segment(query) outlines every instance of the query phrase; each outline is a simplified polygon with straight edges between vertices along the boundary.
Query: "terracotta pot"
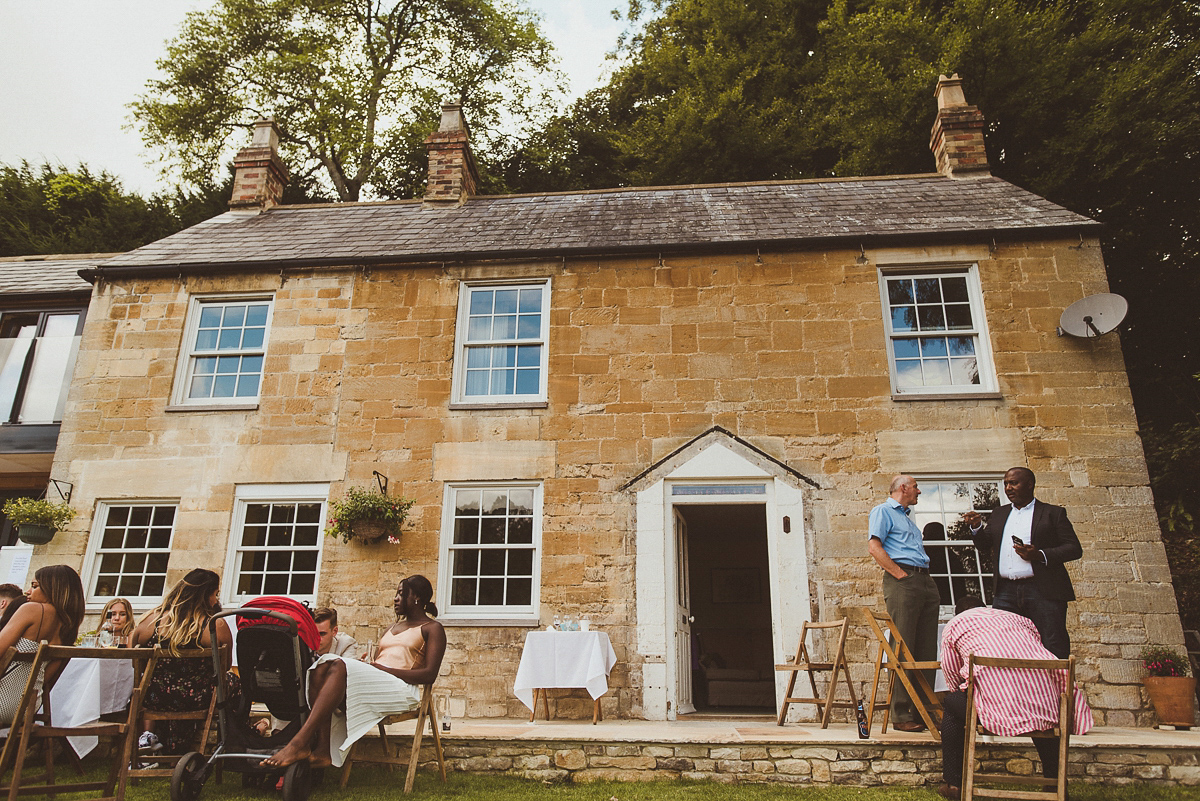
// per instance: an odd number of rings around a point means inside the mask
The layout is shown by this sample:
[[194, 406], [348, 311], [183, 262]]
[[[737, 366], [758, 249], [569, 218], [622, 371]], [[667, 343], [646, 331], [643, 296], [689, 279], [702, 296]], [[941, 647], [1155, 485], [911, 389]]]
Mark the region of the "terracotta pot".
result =
[[357, 539], [366, 544], [372, 544], [383, 540], [388, 534], [391, 526], [385, 521], [370, 519], [361, 519], [353, 522], [350, 527]]
[[23, 523], [18, 526], [18, 538], [23, 542], [34, 545], [40, 545], [50, 542], [57, 530], [51, 526]]
[[1143, 681], [1160, 722], [1168, 725], [1188, 727], [1195, 725], [1196, 678], [1192, 677], [1145, 677]]

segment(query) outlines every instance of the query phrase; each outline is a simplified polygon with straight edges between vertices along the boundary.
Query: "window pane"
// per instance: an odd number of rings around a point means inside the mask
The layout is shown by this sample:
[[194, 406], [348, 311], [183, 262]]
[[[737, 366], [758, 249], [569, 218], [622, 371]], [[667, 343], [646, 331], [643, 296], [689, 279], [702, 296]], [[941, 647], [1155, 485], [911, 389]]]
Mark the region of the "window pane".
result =
[[517, 353], [516, 365], [519, 367], [539, 367], [541, 360], [541, 346], [520, 346], [516, 349]]
[[254, 397], [258, 395], [259, 379], [259, 375], [243, 375], [238, 378], [237, 382], [236, 397]]
[[225, 307], [225, 311], [222, 323], [222, 328], [240, 328], [243, 324], [245, 319], [246, 307], [242, 305], [229, 305]]
[[540, 313], [542, 306], [542, 287], [527, 287], [520, 290], [519, 312], [524, 313]]
[[508, 551], [508, 574], [511, 576], [532, 576], [533, 566], [533, 549], [512, 549]]
[[475, 605], [476, 601], [477, 579], [473, 578], [454, 579], [452, 583], [452, 604], [459, 605]]
[[523, 369], [516, 372], [515, 394], [520, 395], [532, 395], [538, 393], [539, 387], [540, 371], [535, 369]]
[[536, 315], [519, 315], [518, 322], [517, 337], [521, 339], [528, 339], [538, 337], [541, 331], [540, 316]]
[[517, 319], [515, 315], [505, 315], [493, 317], [492, 339], [506, 340], [515, 338], [516, 334], [516, 325]]
[[968, 299], [967, 281], [965, 277], [959, 276], [946, 276], [941, 279], [943, 298], [946, 303], [966, 303]]
[[511, 544], [525, 544], [532, 543], [533, 539], [533, 527], [531, 518], [514, 518], [509, 521], [508, 532], [508, 542]]
[[505, 289], [495, 291], [495, 300], [494, 313], [497, 315], [514, 314], [518, 309], [517, 303], [518, 297], [518, 290], [512, 289]]
[[265, 328], [249, 328], [244, 331], [242, 342], [242, 346], [247, 349], [252, 348], [258, 348], [262, 347], [265, 337]]
[[490, 339], [491, 327], [490, 318], [486, 317], [473, 317], [469, 319], [467, 341], [478, 341]]
[[217, 349], [222, 350], [238, 349], [241, 345], [241, 329], [222, 329], [219, 335]]
[[469, 313], [472, 315], [479, 315], [490, 314], [492, 310], [492, 305], [493, 291], [485, 289], [480, 289], [470, 291], [470, 306]]
[[977, 365], [975, 358], [957, 358], [950, 361], [952, 381], [953, 385], [976, 385], [980, 383]]
[[479, 574], [482, 576], [501, 576], [505, 575], [506, 560], [506, 551], [499, 549], [488, 549], [480, 552], [480, 567]]
[[922, 386], [922, 375], [920, 362], [915, 360], [906, 360], [896, 362], [897, 384], [901, 388]]
[[199, 328], [219, 328], [222, 315], [222, 307], [215, 305], [206, 305], [201, 307], [201, 311], [199, 323]]
[[236, 376], [227, 375], [223, 375], [215, 378], [212, 383], [212, 397], [234, 397], [237, 379]]
[[893, 346], [896, 358], [917, 358], [920, 354], [920, 340], [915, 338], [899, 338], [894, 340]]
[[477, 518], [456, 519], [453, 540], [455, 544], [477, 544], [479, 541], [479, 522]]
[[918, 322], [920, 330], [925, 331], [929, 331], [944, 330], [946, 326], [943, 308], [940, 306], [918, 306]]
[[916, 301], [911, 279], [888, 279], [887, 284], [888, 296], [890, 305], [912, 304]]
[[509, 579], [508, 586], [507, 604], [515, 606], [528, 605], [532, 602], [532, 579]]
[[498, 606], [504, 604], [504, 579], [496, 578], [482, 578], [478, 580], [479, 594], [478, 604], [488, 606]]
[[946, 339], [942, 337], [932, 337], [921, 340], [921, 355], [926, 358], [935, 357], [943, 357], [947, 355]]
[[218, 332], [214, 329], [202, 329], [197, 332], [195, 347], [196, 350], [210, 350], [215, 349], [217, 341], [217, 336]]
[[950, 375], [949, 364], [947, 360], [938, 359], [938, 360], [922, 361], [923, 382], [925, 386], [935, 386], [948, 385], [950, 382]]
[[479, 551], [474, 549], [468, 549], [464, 550], [454, 551], [453, 572], [454, 576], [469, 576], [473, 577], [478, 575], [479, 557]]
[[917, 304], [940, 303], [942, 300], [940, 285], [940, 279], [936, 278], [921, 278], [915, 279], [916, 295]]
[[914, 307], [909, 306], [893, 308], [891, 313], [892, 323], [892, 330], [896, 332], [904, 332], [916, 330], [916, 312]]
[[484, 518], [481, 523], [480, 538], [480, 542], [484, 544], [501, 544], [505, 542], [505, 520], [502, 518]]
[[961, 304], [953, 304], [945, 306], [945, 313], [947, 328], [953, 330], [971, 329], [973, 326], [970, 309], [969, 305]]

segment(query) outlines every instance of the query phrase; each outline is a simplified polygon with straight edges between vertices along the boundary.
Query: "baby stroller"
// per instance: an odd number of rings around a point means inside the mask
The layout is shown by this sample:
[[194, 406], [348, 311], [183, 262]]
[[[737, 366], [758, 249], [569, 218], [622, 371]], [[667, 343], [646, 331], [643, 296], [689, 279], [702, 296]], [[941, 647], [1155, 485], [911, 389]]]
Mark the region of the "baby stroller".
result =
[[[241, 685], [241, 698], [232, 698], [219, 653], [214, 648], [213, 659], [216, 683], [219, 741], [210, 757], [193, 751], [180, 759], [171, 778], [170, 801], [195, 801], [213, 769], [241, 772], [243, 787], [274, 787], [282, 776], [283, 801], [306, 801], [312, 784], [308, 762], [301, 761], [284, 768], [261, 766], [260, 761], [282, 749], [296, 734], [309, 714], [305, 677], [320, 639], [309, 610], [294, 600], [279, 596], [257, 598], [244, 607], [215, 615], [209, 623], [211, 642], [216, 642], [216, 619], [235, 615], [238, 632], [235, 645]], [[290, 721], [282, 730], [264, 736], [250, 724], [251, 704], [261, 703], [278, 719]]]

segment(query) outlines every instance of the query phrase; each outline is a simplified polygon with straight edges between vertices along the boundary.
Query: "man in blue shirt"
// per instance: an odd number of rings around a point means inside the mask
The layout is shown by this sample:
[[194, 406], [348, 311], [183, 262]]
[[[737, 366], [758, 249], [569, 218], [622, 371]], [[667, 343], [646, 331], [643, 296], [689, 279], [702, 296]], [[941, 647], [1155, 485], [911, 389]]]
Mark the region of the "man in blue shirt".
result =
[[[872, 509], [869, 518], [869, 538], [868, 551], [884, 571], [883, 590], [886, 608], [902, 638], [918, 661], [933, 661], [937, 659], [937, 633], [940, 599], [938, 588], [929, 573], [930, 560], [923, 546], [921, 531], [909, 516], [911, 506], [915, 505], [921, 492], [915, 479], [909, 475], [899, 475], [892, 480], [889, 490], [890, 498]], [[904, 685], [896, 685], [891, 712], [894, 729], [906, 732], [917, 732], [926, 728], [913, 708]]]

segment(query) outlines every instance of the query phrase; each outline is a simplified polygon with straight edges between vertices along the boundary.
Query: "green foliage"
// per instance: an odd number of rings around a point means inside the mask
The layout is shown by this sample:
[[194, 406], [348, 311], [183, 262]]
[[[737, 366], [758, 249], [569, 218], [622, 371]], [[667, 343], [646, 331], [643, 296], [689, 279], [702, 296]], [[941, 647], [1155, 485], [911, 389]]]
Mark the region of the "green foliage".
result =
[[158, 64], [165, 78], [148, 83], [148, 92], [131, 106], [146, 143], [166, 151], [190, 185], [210, 184], [220, 164], [248, 140], [245, 133], [261, 115], [275, 118], [280, 128], [282, 156], [293, 170], [306, 178], [319, 178], [321, 186], [341, 200], [357, 200], [366, 186], [375, 196], [412, 197], [424, 181], [422, 140], [435, 128], [442, 97], [461, 98], [472, 126], [478, 155], [484, 162], [512, 146], [500, 120], [526, 125], [547, 104], [548, 94], [537, 87], [551, 66], [551, 48], [528, 13], [503, 0], [425, 0], [421, 2], [328, 2], [324, 0], [220, 0], [211, 9], [192, 12]]
[[0, 165], [0, 256], [70, 253], [119, 252], [135, 248], [179, 230], [180, 225], [167, 199], [160, 197], [146, 199], [123, 191], [118, 180], [106, 172], [94, 174], [83, 164], [74, 170], [48, 164], [35, 167], [23, 161], [19, 166]]
[[1139, 655], [1149, 676], [1160, 677], [1187, 677], [1190, 673], [1190, 665], [1188, 659], [1173, 648], [1162, 646], [1148, 646], [1143, 648]]
[[350, 488], [344, 498], [330, 502], [327, 518], [326, 535], [333, 537], [340, 537], [344, 543], [361, 536], [354, 531], [354, 524], [358, 521], [367, 520], [376, 521], [386, 524], [386, 537], [393, 542], [398, 541], [402, 524], [407, 517], [409, 510], [414, 503], [413, 499], [392, 498], [376, 491]]
[[3, 513], [14, 526], [25, 524], [48, 526], [59, 531], [76, 516], [75, 510], [65, 503], [24, 497], [9, 499], [4, 503]]

